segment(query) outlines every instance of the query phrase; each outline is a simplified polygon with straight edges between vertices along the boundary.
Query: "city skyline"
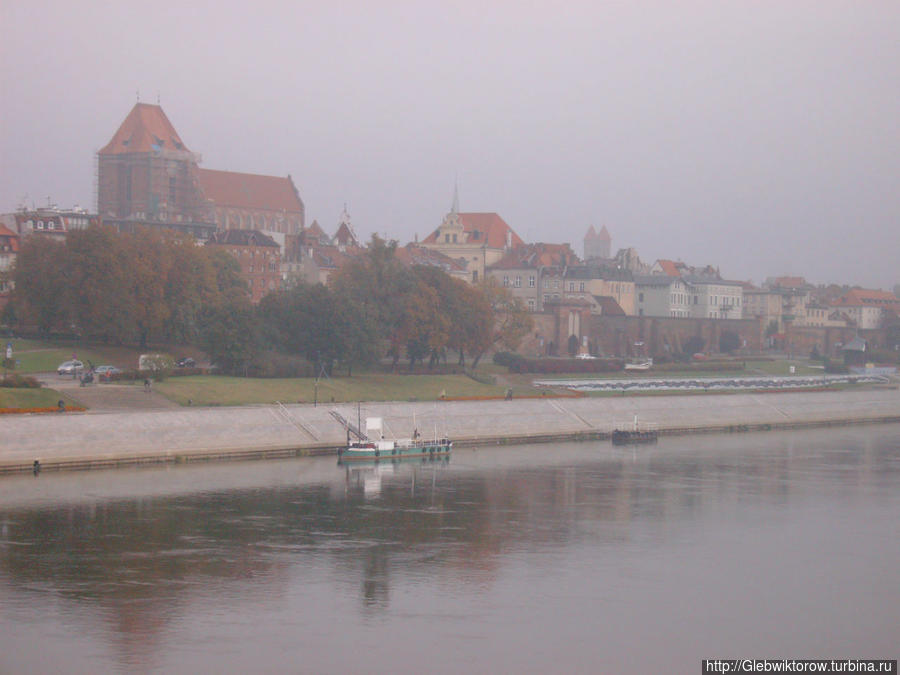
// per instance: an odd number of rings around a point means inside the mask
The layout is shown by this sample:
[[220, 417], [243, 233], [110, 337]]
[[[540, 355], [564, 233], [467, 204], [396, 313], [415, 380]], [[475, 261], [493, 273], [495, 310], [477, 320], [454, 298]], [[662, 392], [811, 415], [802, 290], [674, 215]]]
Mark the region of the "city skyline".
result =
[[660, 3], [520, 7], [512, 3], [440, 5], [393, 2], [325, 7], [264, 2], [253, 14], [230, 2], [213, 8], [187, 8], [163, 1], [149, 18], [136, 5], [68, 4], [49, 1], [0, 8], [2, 87], [6, 100], [0, 133], [0, 212], [13, 211], [26, 193], [27, 204], [95, 207], [94, 153], [106, 144], [136, 99], [161, 104], [189, 148], [202, 154], [204, 168], [292, 177], [307, 207], [307, 225], [316, 219], [327, 232], [336, 227], [345, 202], [362, 240], [375, 232], [403, 242], [423, 239], [441, 224], [459, 184], [461, 212], [498, 212], [525, 241], [569, 242], [578, 253], [588, 226], [609, 228], [614, 248], [635, 247], [645, 261], [664, 258], [719, 266], [727, 278], [761, 281], [769, 276], [800, 275], [815, 283], [837, 282], [889, 289], [900, 280], [894, 260], [900, 245], [900, 143], [895, 122], [900, 112], [899, 10], [891, 3], [685, 3], [676, 8]]

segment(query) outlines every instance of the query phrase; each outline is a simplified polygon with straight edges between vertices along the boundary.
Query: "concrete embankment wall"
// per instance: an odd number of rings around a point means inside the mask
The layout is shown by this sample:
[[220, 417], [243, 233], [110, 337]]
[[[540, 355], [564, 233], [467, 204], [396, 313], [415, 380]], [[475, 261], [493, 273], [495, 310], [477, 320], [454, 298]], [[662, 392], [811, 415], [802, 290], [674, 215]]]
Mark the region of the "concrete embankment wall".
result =
[[[606, 438], [614, 428], [628, 428], [636, 415], [641, 425], [654, 425], [661, 434], [742, 431], [856, 423], [900, 422], [900, 392], [895, 388], [851, 391], [682, 396], [647, 396], [525, 399], [521, 400], [363, 403], [360, 417], [383, 417], [389, 437], [410, 437], [415, 427], [425, 437], [447, 435], [459, 446]], [[141, 412], [77, 413], [5, 416], [0, 421], [0, 473], [30, 471], [36, 459], [44, 470], [96, 468], [131, 464], [293, 456], [333, 453], [345, 440], [345, 431], [328, 413], [333, 407], [354, 422], [357, 418], [357, 405], [345, 404], [332, 406], [293, 405], [226, 408], [186, 408]]]

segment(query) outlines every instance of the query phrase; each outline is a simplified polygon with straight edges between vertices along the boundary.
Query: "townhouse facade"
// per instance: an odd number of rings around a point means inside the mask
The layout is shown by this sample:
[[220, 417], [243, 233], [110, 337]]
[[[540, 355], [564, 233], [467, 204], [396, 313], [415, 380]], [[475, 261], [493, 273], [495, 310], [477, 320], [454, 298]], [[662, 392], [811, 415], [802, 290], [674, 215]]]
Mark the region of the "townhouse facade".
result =
[[487, 269], [501, 260], [506, 254], [523, 246], [524, 242], [498, 214], [493, 212], [477, 213], [460, 213], [457, 209], [457, 201], [455, 198], [453, 206], [438, 228], [432, 232], [419, 244], [424, 247], [430, 248], [456, 260], [467, 269], [468, 281], [475, 283], [484, 278]]
[[281, 248], [273, 238], [259, 231], [253, 230], [230, 230], [214, 233], [205, 245], [219, 247], [234, 256], [240, 265], [243, 278], [247, 281], [252, 303], [257, 304], [267, 293], [280, 290], [282, 285]]

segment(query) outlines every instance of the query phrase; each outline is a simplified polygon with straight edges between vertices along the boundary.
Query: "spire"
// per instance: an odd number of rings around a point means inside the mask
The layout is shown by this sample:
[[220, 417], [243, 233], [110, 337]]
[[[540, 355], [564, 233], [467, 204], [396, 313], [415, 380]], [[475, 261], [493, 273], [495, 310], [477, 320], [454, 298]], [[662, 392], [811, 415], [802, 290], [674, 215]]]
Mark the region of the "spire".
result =
[[451, 214], [458, 214], [459, 210], [458, 181], [455, 181], [454, 187], [454, 191], [453, 200], [451, 207]]

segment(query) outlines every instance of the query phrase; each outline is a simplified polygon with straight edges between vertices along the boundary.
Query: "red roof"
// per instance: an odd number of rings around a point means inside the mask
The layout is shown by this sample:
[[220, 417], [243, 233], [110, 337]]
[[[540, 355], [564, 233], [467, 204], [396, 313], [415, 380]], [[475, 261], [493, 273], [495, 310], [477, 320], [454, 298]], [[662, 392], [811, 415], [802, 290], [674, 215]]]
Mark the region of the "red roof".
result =
[[678, 268], [678, 264], [673, 261], [660, 259], [657, 262], [660, 266], [666, 275], [676, 277], [681, 276], [681, 272]]
[[200, 185], [207, 199], [211, 200], [218, 207], [227, 207], [303, 213], [303, 206], [290, 175], [284, 178], [271, 176], [205, 169], [199, 169], [198, 174]]
[[509, 252], [495, 264], [491, 265], [491, 269], [515, 269], [570, 265], [577, 264], [578, 259], [568, 244], [533, 243], [525, 245]]
[[773, 286], [783, 288], [792, 289], [805, 287], [807, 285], [805, 280], [803, 277], [789, 276], [775, 278], [772, 283]]
[[187, 150], [171, 123], [160, 106], [142, 103], [137, 103], [128, 115], [110, 141], [98, 154], [105, 155], [136, 153], [147, 153], [159, 150]]
[[2, 224], [0, 224], [0, 237], [9, 237], [9, 241], [11, 248], [12, 252], [18, 252], [18, 247], [19, 238], [16, 233], [12, 231]]
[[831, 304], [835, 306], [864, 306], [895, 307], [900, 306], [900, 298], [890, 292], [878, 290], [860, 289], [852, 289]]
[[[482, 245], [486, 240], [488, 248], [502, 249], [507, 247], [507, 233], [511, 233], [511, 248], [515, 249], [525, 243], [498, 214], [492, 213], [457, 213], [459, 219], [467, 236], [465, 243]], [[438, 231], [436, 230], [423, 240], [423, 243], [442, 243], [437, 241]]]

